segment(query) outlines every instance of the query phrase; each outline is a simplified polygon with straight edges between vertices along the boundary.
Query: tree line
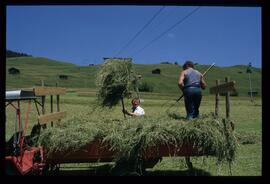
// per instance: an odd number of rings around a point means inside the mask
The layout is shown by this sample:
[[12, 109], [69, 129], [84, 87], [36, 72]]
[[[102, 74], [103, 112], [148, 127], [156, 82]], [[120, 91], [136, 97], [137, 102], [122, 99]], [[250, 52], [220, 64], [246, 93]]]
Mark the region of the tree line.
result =
[[22, 53], [9, 50], [6, 50], [6, 56], [7, 58], [16, 57], [32, 57], [32, 55], [29, 55], [25, 53]]

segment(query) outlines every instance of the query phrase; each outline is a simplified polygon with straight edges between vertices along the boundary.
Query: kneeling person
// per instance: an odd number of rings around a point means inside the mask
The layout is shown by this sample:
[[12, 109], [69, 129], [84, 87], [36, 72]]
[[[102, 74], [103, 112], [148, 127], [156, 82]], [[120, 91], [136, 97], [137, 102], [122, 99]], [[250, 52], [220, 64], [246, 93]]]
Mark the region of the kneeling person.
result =
[[123, 111], [123, 113], [124, 113], [130, 116], [144, 116], [145, 114], [145, 112], [143, 108], [141, 107], [140, 106], [140, 100], [139, 98], [135, 98], [131, 101], [132, 105], [132, 112], [128, 112], [125, 108]]

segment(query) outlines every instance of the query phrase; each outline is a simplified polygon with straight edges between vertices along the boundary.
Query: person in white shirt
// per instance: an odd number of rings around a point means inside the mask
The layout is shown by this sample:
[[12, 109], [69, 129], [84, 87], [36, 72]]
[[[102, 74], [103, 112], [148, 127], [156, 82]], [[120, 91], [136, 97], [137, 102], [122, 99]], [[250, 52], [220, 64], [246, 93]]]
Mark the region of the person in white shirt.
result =
[[134, 100], [133, 98], [131, 102], [132, 104], [132, 112], [128, 112], [125, 108], [123, 111], [123, 113], [124, 113], [130, 116], [144, 116], [145, 114], [145, 112], [143, 108], [141, 107], [140, 106], [140, 99], [138, 98], [134, 98]]

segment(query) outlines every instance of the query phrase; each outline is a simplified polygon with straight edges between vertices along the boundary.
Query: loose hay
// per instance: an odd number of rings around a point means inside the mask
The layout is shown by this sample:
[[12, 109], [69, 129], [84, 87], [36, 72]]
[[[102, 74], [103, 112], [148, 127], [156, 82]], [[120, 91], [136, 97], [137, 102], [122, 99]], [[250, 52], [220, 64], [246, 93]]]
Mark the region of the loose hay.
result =
[[98, 87], [98, 91], [97, 96], [98, 96], [98, 100], [102, 106], [112, 107], [116, 105], [119, 101], [122, 98], [130, 95], [130, 91], [131, 89], [133, 84], [137, 83], [133, 81], [136, 80], [135, 74], [132, 67], [132, 61], [127, 59], [108, 59], [102, 66], [100, 70], [97, 75], [96, 82], [96, 83]]
[[104, 142], [109, 143], [110, 149], [116, 151], [116, 159], [141, 157], [148, 148], [158, 145], [174, 144], [178, 146], [185, 143], [191, 144], [195, 147], [207, 154], [211, 153], [211, 155], [216, 156], [219, 161], [233, 161], [235, 157], [236, 145], [236, 140], [232, 132], [228, 128], [224, 127], [224, 121], [212, 118], [208, 116], [192, 121], [168, 119], [169, 118], [134, 118], [116, 121], [108, 120], [106, 122], [102, 121], [88, 121], [76, 118], [75, 118], [52, 128], [45, 129], [40, 136], [39, 143], [45, 147], [48, 155], [52, 152], [65, 151], [73, 149], [73, 151], [77, 150], [89, 143], [95, 139], [100, 139]]

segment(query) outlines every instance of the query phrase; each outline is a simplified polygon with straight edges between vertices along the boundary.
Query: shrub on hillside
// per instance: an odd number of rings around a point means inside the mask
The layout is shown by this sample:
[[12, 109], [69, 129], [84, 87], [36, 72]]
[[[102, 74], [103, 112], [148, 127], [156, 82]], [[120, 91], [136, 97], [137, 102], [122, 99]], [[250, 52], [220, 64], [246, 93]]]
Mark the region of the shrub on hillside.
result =
[[68, 76], [66, 75], [59, 75], [59, 79], [66, 80], [68, 79]]
[[139, 91], [146, 92], [153, 92], [153, 85], [146, 83], [148, 82], [144, 82], [141, 84], [139, 84]]
[[164, 61], [159, 64], [173, 64], [167, 61]]
[[161, 70], [158, 68], [153, 70], [152, 69], [152, 74], [161, 74]]
[[15, 75], [20, 74], [20, 70], [16, 68], [12, 67], [8, 69], [9, 74]]

